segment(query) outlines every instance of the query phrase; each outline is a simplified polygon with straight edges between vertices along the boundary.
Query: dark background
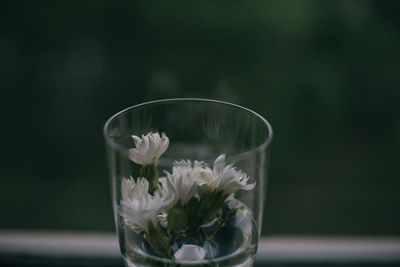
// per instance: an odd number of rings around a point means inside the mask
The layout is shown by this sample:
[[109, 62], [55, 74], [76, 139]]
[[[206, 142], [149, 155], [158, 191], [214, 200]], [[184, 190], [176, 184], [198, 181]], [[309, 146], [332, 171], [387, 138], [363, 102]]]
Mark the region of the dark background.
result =
[[175, 97], [202, 97], [229, 101], [251, 108], [271, 121], [275, 134], [271, 151], [270, 174], [263, 229], [263, 234], [384, 235], [400, 235], [399, 195], [400, 109], [400, 1], [343, 0], [339, 1], [176, 1], [0, 1], [0, 97], [1, 110], [0, 197], [0, 229], [23, 230], [53, 230], [114, 231], [102, 128], [107, 118], [122, 109], [145, 101]]

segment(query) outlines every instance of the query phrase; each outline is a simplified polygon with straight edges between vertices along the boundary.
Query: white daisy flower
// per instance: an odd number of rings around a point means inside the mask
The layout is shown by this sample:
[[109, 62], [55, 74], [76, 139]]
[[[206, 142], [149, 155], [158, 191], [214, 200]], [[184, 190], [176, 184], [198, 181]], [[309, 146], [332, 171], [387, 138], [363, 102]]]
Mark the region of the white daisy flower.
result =
[[180, 200], [182, 204], [186, 203], [198, 192], [199, 186], [204, 192], [213, 191], [222, 191], [228, 195], [238, 190], [250, 190], [254, 188], [255, 184], [247, 184], [249, 177], [244, 172], [237, 170], [231, 165], [225, 166], [225, 155], [221, 155], [215, 160], [213, 169], [209, 168], [206, 163], [196, 161], [192, 164], [191, 160], [183, 160], [174, 162], [173, 170], [172, 174], [166, 172], [170, 189], [175, 191], [175, 198], [174, 203], [176, 203]]
[[168, 192], [168, 188], [164, 186], [163, 187], [159, 186], [155, 192], [154, 190], [154, 196], [148, 193], [149, 182], [144, 178], [138, 178], [136, 183], [132, 177], [129, 179], [122, 178], [121, 189], [122, 198], [121, 203], [118, 209], [119, 214], [124, 218], [125, 222], [133, 228], [135, 232], [147, 231], [149, 220], [155, 224], [157, 223], [157, 216], [161, 210], [170, 204], [174, 199], [174, 195], [172, 195]]
[[255, 187], [255, 183], [251, 184], [247, 184], [249, 177], [245, 173], [240, 170], [236, 170], [231, 164], [225, 166], [225, 156], [226, 155], [222, 154], [215, 160], [212, 172], [207, 171], [203, 172], [204, 175], [200, 176], [200, 180], [198, 182], [201, 188], [211, 190], [215, 190], [222, 191], [226, 194], [230, 194], [238, 190], [250, 190]]
[[163, 132], [160, 137], [159, 133], [153, 133], [151, 132], [146, 135], [142, 135], [142, 138], [137, 137], [139, 136], [132, 135], [135, 144], [135, 148], [129, 149], [129, 157], [132, 161], [136, 163], [144, 166], [154, 164], [156, 164], [159, 157], [167, 150], [169, 143], [169, 138]]
[[172, 174], [167, 172], [165, 172], [167, 176], [167, 180], [170, 191], [175, 191], [175, 197], [174, 202], [175, 204], [180, 201], [180, 205], [184, 205], [194, 197], [198, 190], [198, 185], [196, 181], [199, 174], [193, 169], [190, 161], [180, 160], [182, 161], [176, 161], [174, 162]]

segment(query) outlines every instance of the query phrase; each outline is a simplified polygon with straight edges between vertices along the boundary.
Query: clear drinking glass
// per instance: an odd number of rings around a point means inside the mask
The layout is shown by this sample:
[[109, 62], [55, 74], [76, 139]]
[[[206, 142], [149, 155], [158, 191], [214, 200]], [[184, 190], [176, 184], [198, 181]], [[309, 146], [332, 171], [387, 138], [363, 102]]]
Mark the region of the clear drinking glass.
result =
[[[252, 266], [255, 256], [260, 235], [267, 174], [267, 152], [272, 136], [271, 126], [262, 116], [246, 108], [233, 104], [214, 100], [200, 99], [167, 99], [140, 104], [126, 109], [112, 116], [106, 123], [104, 129], [111, 178], [112, 194], [116, 228], [118, 234], [121, 252], [126, 266]], [[134, 161], [145, 161], [145, 157], [140, 151], [157, 154], [153, 163], [138, 163]], [[149, 132], [153, 136], [149, 140]], [[132, 135], [137, 136], [135, 141]]]

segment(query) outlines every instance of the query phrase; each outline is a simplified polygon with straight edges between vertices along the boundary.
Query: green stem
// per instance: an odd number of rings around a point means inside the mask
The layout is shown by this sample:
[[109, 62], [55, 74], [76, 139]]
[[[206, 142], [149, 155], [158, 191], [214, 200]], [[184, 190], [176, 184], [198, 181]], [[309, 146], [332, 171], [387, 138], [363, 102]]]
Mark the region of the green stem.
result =
[[157, 165], [152, 164], [150, 165], [142, 166], [139, 173], [139, 177], [143, 177], [146, 178], [149, 183], [149, 187], [148, 191], [151, 195], [157, 188], [158, 184], [158, 172], [156, 166]]
[[171, 259], [173, 258], [173, 253], [172, 249], [167, 240], [164, 234], [158, 225], [153, 223], [152, 221], [148, 221], [148, 228], [146, 233], [146, 237], [147, 241], [154, 250], [156, 252], [162, 256]]

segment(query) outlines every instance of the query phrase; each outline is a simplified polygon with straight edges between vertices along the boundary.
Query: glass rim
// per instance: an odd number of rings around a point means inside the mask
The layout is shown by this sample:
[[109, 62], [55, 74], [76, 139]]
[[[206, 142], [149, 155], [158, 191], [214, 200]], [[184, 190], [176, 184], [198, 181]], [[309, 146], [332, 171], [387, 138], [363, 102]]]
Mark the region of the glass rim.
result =
[[109, 146], [115, 150], [119, 151], [120, 153], [128, 155], [129, 154], [129, 150], [113, 141], [107, 133], [108, 128], [111, 122], [118, 117], [125, 113], [137, 108], [146, 106], [150, 106], [154, 104], [164, 103], [183, 102], [189, 102], [191, 101], [195, 102], [199, 102], [207, 103], [205, 102], [230, 106], [241, 110], [249, 113], [261, 120], [265, 125], [268, 132], [267, 139], [259, 145], [249, 151], [245, 151], [245, 152], [239, 154], [245, 156], [249, 153], [265, 150], [271, 142], [273, 137], [273, 131], [269, 121], [262, 116], [256, 112], [248, 108], [232, 103], [224, 101], [212, 99], [200, 98], [170, 98], [168, 99], [162, 99], [145, 102], [135, 105], [131, 106], [120, 111], [116, 113], [109, 118], [104, 125], [103, 130], [103, 134], [106, 142]]

